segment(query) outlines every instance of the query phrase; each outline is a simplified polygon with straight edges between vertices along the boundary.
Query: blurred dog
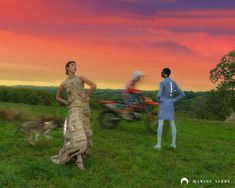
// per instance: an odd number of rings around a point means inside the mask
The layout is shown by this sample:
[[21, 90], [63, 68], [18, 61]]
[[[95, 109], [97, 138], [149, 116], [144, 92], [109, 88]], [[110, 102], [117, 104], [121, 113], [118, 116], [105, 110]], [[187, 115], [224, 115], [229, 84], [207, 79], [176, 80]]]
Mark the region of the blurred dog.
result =
[[22, 125], [16, 132], [20, 130], [26, 134], [29, 142], [31, 145], [35, 145], [39, 137], [39, 136], [43, 136], [47, 138], [47, 139], [51, 139], [52, 137], [49, 135], [48, 134], [51, 130], [57, 127], [57, 123], [56, 125], [54, 121], [45, 122], [41, 121], [28, 121], [22, 124]]

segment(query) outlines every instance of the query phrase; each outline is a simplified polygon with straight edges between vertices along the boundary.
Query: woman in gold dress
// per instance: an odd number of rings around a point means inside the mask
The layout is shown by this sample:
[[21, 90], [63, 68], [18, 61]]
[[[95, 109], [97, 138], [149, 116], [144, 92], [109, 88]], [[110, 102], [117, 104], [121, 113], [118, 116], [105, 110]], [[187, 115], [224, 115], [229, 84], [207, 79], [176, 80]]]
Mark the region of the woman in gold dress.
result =
[[[76, 164], [81, 170], [85, 170], [83, 162], [84, 159], [88, 153], [91, 146], [91, 138], [92, 132], [89, 121], [90, 117], [89, 100], [90, 95], [95, 91], [96, 85], [91, 81], [81, 76], [76, 75], [77, 66], [75, 61], [69, 61], [65, 67], [68, 78], [62, 83], [58, 89], [56, 96], [56, 100], [60, 103], [67, 105], [68, 109], [68, 115], [65, 122], [64, 127], [64, 145], [57, 155], [52, 156], [51, 159], [54, 162], [58, 164], [64, 164], [71, 160], [72, 158], [76, 158]], [[68, 99], [66, 100], [61, 96], [65, 89], [68, 94]], [[84, 83], [91, 87], [86, 93], [84, 90]]]

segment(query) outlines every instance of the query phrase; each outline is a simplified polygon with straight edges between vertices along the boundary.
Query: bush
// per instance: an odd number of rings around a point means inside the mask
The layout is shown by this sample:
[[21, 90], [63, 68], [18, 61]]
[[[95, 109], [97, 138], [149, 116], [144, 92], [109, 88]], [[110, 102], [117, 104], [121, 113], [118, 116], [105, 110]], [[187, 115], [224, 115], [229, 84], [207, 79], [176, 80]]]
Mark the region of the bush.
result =
[[235, 111], [235, 91], [231, 90], [212, 90], [207, 98], [207, 106], [208, 112], [209, 112], [211, 117], [214, 117], [214, 119], [223, 120], [224, 120], [233, 112], [231, 111]]
[[55, 96], [50, 93], [46, 91], [41, 91], [35, 90], [28, 88], [19, 88], [2, 86], [0, 88], [0, 101], [3, 102], [23, 103], [27, 104], [36, 105], [41, 105], [50, 106], [55, 104]]

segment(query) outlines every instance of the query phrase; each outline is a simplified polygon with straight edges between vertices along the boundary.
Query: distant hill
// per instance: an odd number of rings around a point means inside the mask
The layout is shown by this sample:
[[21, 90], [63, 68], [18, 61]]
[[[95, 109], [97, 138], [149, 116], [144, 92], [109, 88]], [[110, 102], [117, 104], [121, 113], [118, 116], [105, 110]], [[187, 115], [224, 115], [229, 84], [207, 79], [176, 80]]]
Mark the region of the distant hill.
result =
[[33, 90], [37, 90], [46, 91], [52, 94], [55, 94], [57, 89], [57, 87], [49, 86], [39, 86], [25, 85], [15, 85], [17, 86], [12, 86], [12, 88], [28, 88]]
[[[58, 106], [58, 104], [55, 99], [55, 95], [58, 87], [48, 86], [42, 86], [20, 85], [15, 86], [0, 86], [0, 102], [6, 102], [21, 103], [37, 105]], [[208, 110], [206, 102], [208, 97], [210, 95], [210, 91], [202, 92], [185, 91], [185, 96], [183, 100], [175, 103], [175, 108], [177, 112], [183, 113], [183, 115], [187, 117], [191, 117], [203, 119], [206, 119], [211, 116], [207, 114]], [[96, 89], [93, 95], [92, 95], [90, 103], [92, 108], [97, 109], [101, 107], [98, 103], [99, 100], [107, 100], [122, 101], [122, 89]], [[143, 95], [150, 97], [155, 101], [157, 100], [156, 98], [157, 90], [153, 91], [143, 91]], [[66, 99], [66, 92], [63, 94]], [[215, 116], [211, 118], [212, 120]]]

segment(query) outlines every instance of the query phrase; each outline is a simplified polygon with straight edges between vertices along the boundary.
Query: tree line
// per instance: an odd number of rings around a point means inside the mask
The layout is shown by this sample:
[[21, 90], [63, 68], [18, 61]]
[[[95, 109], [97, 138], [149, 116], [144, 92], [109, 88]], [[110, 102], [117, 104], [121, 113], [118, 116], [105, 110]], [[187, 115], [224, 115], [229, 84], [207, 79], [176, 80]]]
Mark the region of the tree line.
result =
[[[211, 91], [201, 92], [185, 91], [185, 98], [180, 103], [175, 103], [175, 107], [176, 111], [180, 112], [184, 115], [196, 118], [203, 119], [213, 119], [224, 120], [233, 112], [235, 112], [235, 50], [226, 54], [222, 57], [220, 62], [210, 72], [210, 80], [217, 85], [216, 89]], [[22, 103], [34, 105], [39, 105], [54, 106], [59, 105], [55, 100], [55, 96], [57, 88], [55, 87], [31, 86], [13, 86], [15, 87], [0, 86], [0, 101], [5, 102]], [[118, 89], [97, 89], [94, 93], [90, 100], [90, 104], [93, 109], [97, 109], [101, 107], [98, 102], [100, 100], [107, 100], [122, 101], [122, 90]], [[143, 91], [143, 95], [151, 97], [156, 102], [156, 95], [157, 91]], [[65, 99], [66, 97], [66, 93], [64, 93]]]
[[3, 102], [21, 103], [33, 105], [43, 105], [48, 106], [55, 105], [56, 103], [54, 99], [54, 95], [46, 91], [36, 90], [29, 88], [22, 88], [14, 87], [0, 86], [0, 101]]
[[[230, 114], [232, 110], [235, 111], [235, 98], [234, 91], [226, 91], [220, 92], [213, 90], [212, 91], [202, 92], [185, 91], [185, 98], [180, 102], [175, 104], [176, 111], [180, 112], [185, 113], [191, 117], [203, 119], [219, 119], [224, 120]], [[14, 87], [0, 86], [0, 101], [3, 102], [21, 103], [33, 105], [58, 106], [59, 104], [55, 101], [56, 88], [44, 87], [44, 90], [40, 87], [34, 86], [28, 86], [25, 88], [21, 86], [19, 87]], [[103, 100], [112, 100], [122, 102], [122, 98], [121, 96], [122, 90], [114, 89], [97, 89], [91, 98], [90, 103], [92, 109], [99, 109], [100, 107], [98, 101]], [[156, 102], [156, 95], [157, 91], [143, 91], [143, 95], [151, 97]]]

